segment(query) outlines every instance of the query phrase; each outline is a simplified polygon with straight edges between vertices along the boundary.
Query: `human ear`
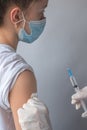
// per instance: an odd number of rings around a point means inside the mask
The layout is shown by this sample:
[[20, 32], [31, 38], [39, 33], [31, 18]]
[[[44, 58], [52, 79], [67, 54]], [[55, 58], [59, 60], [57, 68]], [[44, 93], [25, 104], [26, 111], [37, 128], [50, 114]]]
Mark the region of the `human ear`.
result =
[[22, 13], [20, 9], [21, 8], [15, 7], [17, 8], [12, 9], [10, 13], [10, 19], [13, 25], [14, 24], [17, 28], [18, 24], [15, 24], [22, 19]]

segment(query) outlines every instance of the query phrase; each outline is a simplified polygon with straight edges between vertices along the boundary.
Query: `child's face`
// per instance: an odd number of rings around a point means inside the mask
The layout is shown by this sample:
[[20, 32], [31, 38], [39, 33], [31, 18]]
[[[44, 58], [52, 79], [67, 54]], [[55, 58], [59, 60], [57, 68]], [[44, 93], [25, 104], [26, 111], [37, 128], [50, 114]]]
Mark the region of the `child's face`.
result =
[[[45, 18], [44, 14], [46, 6], [47, 8], [48, 0], [40, 0], [37, 2], [32, 3], [30, 7], [25, 11], [23, 13], [26, 20], [27, 21], [36, 21], [44, 19]], [[28, 34], [30, 33], [30, 31], [27, 23], [25, 23], [25, 29]]]
[[27, 22], [25, 22], [25, 28], [24, 26], [25, 31], [29, 34], [31, 33], [31, 31], [29, 27], [28, 21], [37, 21], [41, 20], [45, 18], [44, 13], [46, 6], [47, 8], [48, 0], [39, 0], [36, 2], [32, 2], [31, 4], [26, 10], [22, 11], [18, 6], [14, 5], [11, 7], [9, 9], [6, 14], [4, 18], [4, 25], [3, 27], [5, 28], [2, 28], [6, 30], [7, 27], [7, 29], [10, 35], [10, 32], [13, 38], [14, 36], [14, 39], [17, 39], [16, 41], [19, 42], [17, 41], [18, 39], [18, 36], [17, 38], [20, 29], [23, 28], [24, 23], [23, 16], [24, 14], [24, 17]]

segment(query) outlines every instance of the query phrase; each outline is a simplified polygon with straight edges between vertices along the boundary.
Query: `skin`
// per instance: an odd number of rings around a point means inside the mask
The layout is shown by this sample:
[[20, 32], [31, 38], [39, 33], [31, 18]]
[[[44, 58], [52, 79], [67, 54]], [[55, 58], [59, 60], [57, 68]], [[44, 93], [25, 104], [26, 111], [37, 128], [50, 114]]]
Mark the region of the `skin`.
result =
[[[37, 87], [36, 80], [34, 75], [31, 71], [25, 70], [27, 71], [22, 72], [17, 79], [12, 89], [9, 93], [9, 100], [13, 116], [16, 129], [17, 130], [22, 130], [18, 121], [18, 117], [17, 112], [18, 109], [23, 106], [23, 104], [27, 102], [29, 99], [32, 93], [38, 92], [37, 91]], [[17, 24], [16, 23], [23, 18], [21, 9], [15, 5], [11, 6], [13, 7], [9, 7], [8, 11], [7, 11], [5, 16], [4, 18], [4, 22], [3, 26], [0, 27], [0, 43], [6, 44], [11, 46], [12, 47], [16, 50], [17, 49], [18, 41], [18, 33], [21, 27], [22, 29], [24, 22], [24, 21], [21, 22]], [[36, 20], [40, 20], [44, 18], [44, 11], [48, 3], [48, 0], [39, 0], [38, 2], [34, 2], [24, 11], [23, 12], [24, 16], [27, 21], [31, 21], [31, 20], [35, 21]], [[29, 34], [30, 34], [30, 28], [29, 30], [28, 25], [26, 21], [25, 27], [25, 31]]]

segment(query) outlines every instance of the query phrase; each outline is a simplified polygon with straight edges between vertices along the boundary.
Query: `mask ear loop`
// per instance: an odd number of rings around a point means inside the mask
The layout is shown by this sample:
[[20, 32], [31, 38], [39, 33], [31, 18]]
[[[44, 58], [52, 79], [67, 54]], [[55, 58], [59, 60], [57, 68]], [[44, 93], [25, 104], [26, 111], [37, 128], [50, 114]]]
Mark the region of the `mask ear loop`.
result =
[[24, 21], [23, 25], [23, 29], [24, 29], [26, 21], [24, 17], [23, 11], [22, 14], [23, 19], [20, 20], [15, 23], [16, 24], [20, 23], [20, 22]]
[[23, 28], [24, 29], [26, 21], [24, 15], [22, 11], [22, 16], [24, 21]]

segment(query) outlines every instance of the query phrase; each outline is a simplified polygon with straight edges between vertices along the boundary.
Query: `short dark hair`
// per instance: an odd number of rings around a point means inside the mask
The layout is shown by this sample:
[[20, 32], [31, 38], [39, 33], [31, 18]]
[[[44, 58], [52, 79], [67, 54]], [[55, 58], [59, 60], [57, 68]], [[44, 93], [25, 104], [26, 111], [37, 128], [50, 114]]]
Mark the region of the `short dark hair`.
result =
[[30, 4], [34, 1], [38, 1], [36, 0], [0, 0], [0, 26], [3, 25], [4, 19], [4, 17], [9, 7], [14, 4], [21, 8], [23, 10], [25, 10], [29, 5]]

